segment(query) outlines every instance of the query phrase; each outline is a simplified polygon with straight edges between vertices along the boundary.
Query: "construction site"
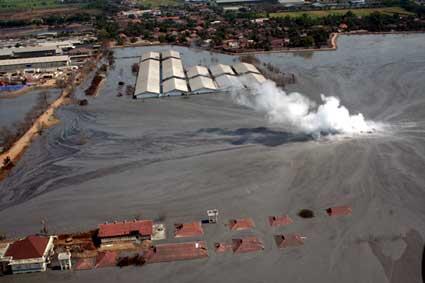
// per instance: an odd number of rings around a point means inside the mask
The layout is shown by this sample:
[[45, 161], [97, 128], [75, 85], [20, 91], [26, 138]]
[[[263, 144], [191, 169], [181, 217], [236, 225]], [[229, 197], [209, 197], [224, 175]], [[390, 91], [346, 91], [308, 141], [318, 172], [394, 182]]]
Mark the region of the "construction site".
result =
[[[209, 77], [219, 90], [219, 80], [242, 83], [237, 66], [243, 61], [241, 57], [170, 45], [113, 48], [113, 63], [106, 70], [102, 84], [95, 95], [85, 95], [97, 74], [97, 69], [74, 88], [74, 99], [87, 99], [87, 105], [65, 104], [54, 110], [58, 123], [34, 138], [6, 177], [0, 181], [0, 235], [4, 235], [0, 247], [0, 255], [8, 272], [22, 273], [1, 276], [1, 283], [170, 282], [295, 282], [299, 283], [328, 282], [405, 282], [420, 283], [425, 234], [424, 188], [425, 124], [423, 91], [425, 87], [424, 70], [423, 34], [339, 36], [337, 50], [328, 52], [255, 54], [258, 63], [249, 62], [268, 79], [264, 87], [248, 98], [255, 102], [270, 91], [274, 98], [254, 108], [240, 103], [233, 98], [232, 91], [217, 91], [191, 96], [190, 76]], [[276, 112], [261, 110], [278, 105], [281, 110], [294, 101], [308, 100], [309, 106], [327, 110], [321, 95], [339, 97], [341, 104], [353, 115], [362, 114], [365, 120], [384, 125], [371, 133], [341, 134], [337, 132], [316, 137], [300, 128], [286, 127], [285, 119], [269, 120]], [[133, 99], [139, 76], [156, 84], [154, 97], [164, 96], [164, 90], [187, 86], [189, 95]], [[287, 84], [283, 90], [274, 85], [262, 68], [269, 64], [282, 73], [293, 73], [296, 77], [295, 83]], [[20, 253], [22, 245], [38, 246], [30, 255]], [[148, 64], [149, 77], [133, 64]], [[333, 116], [310, 115], [337, 124]], [[282, 103], [278, 98], [284, 93], [295, 93]], [[166, 60], [176, 69], [165, 73]], [[289, 109], [297, 114], [305, 109], [294, 107]], [[182, 76], [181, 81], [162, 78]], [[32, 266], [22, 266], [30, 258]], [[218, 214], [214, 225], [215, 208]]]

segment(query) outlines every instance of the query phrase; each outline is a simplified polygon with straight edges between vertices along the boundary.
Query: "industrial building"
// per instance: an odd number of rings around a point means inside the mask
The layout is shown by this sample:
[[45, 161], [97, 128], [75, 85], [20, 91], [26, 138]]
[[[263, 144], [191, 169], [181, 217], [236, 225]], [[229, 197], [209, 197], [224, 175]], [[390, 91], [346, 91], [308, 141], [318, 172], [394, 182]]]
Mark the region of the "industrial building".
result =
[[209, 93], [217, 91], [217, 88], [213, 80], [210, 78], [202, 76], [198, 76], [189, 80], [189, 85], [191, 89], [191, 93], [194, 94], [198, 94]]
[[216, 3], [220, 5], [232, 4], [237, 3], [239, 4], [244, 3], [249, 3], [247, 4], [252, 3], [261, 2], [264, 0], [215, 0]]
[[149, 59], [140, 63], [139, 70], [136, 82], [134, 97], [139, 98], [143, 98], [158, 97], [160, 94], [160, 62], [156, 60]]
[[163, 87], [162, 85], [163, 91], [163, 96], [180, 96], [184, 94], [188, 93], [188, 88], [186, 80], [177, 78], [172, 78], [163, 82]]
[[236, 73], [240, 75], [248, 73], [255, 73], [260, 74], [260, 73], [257, 68], [253, 65], [248, 63], [239, 63], [234, 65], [233, 66], [233, 67], [236, 72]]
[[181, 59], [180, 53], [178, 51], [172, 50], [167, 50], [162, 52], [162, 60], [165, 60], [169, 58]]
[[14, 48], [13, 51], [13, 56], [16, 58], [27, 58], [34, 57], [53, 56], [62, 54], [62, 50], [56, 46], [35, 46], [33, 47], [28, 47]]
[[219, 88], [222, 90], [238, 89], [243, 88], [243, 85], [237, 77], [232, 75], [225, 74], [215, 78], [215, 80]]
[[140, 61], [142, 62], [147, 60], [150, 59], [156, 60], [160, 60], [160, 53], [158, 52], [147, 52], [143, 53]]
[[56, 68], [69, 66], [70, 62], [70, 56], [48, 56], [46, 57], [25, 58], [19, 59], [12, 59], [0, 60], [0, 73], [13, 72], [17, 71], [21, 71], [25, 69], [39, 69], [44, 70]]
[[261, 84], [265, 82], [266, 80], [266, 79], [263, 75], [255, 73], [248, 73], [242, 76], [242, 83], [243, 81], [246, 86], [252, 85], [254, 83]]
[[178, 78], [185, 79], [185, 74], [184, 72], [182, 63], [180, 59], [173, 58], [169, 58], [162, 61], [162, 80], [166, 80], [173, 77]]
[[216, 77], [226, 74], [230, 75], [234, 75], [235, 74], [231, 67], [228, 65], [220, 64], [218, 64], [211, 67], [210, 66], [210, 71], [213, 76]]
[[210, 77], [210, 75], [208, 70], [206, 67], [197, 65], [198, 66], [193, 66], [188, 69], [187, 72], [187, 76], [189, 79], [193, 78], [197, 76], [203, 76]]

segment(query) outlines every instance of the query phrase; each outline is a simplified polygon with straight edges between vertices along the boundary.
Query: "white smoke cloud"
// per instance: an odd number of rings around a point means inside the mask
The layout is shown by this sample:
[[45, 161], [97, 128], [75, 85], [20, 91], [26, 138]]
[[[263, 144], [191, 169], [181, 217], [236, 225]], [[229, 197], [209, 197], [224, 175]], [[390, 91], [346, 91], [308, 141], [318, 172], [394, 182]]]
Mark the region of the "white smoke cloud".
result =
[[348, 109], [342, 105], [337, 97], [321, 95], [322, 104], [318, 105], [302, 94], [295, 92], [288, 94], [277, 86], [273, 81], [268, 80], [261, 84], [251, 82], [243, 81], [244, 84], [249, 86], [249, 89], [233, 89], [232, 96], [235, 102], [239, 104], [253, 109], [264, 114], [270, 123], [278, 124], [287, 128], [293, 132], [312, 134], [314, 136], [319, 136], [322, 134], [357, 134], [370, 132], [375, 130], [376, 124], [373, 122], [365, 120], [362, 114], [351, 115]]

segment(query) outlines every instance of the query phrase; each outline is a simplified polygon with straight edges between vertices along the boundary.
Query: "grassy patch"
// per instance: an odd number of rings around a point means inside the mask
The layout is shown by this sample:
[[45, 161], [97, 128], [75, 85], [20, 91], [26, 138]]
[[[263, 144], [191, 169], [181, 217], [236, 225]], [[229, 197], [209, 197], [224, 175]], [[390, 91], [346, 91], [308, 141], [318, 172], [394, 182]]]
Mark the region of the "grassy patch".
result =
[[184, 2], [182, 1], [184, 0], [137, 0], [138, 3], [143, 5], [147, 7], [151, 7], [168, 6], [166, 5], [171, 6], [177, 5]]
[[285, 16], [294, 17], [299, 17], [305, 14], [314, 17], [324, 17], [330, 15], [342, 15], [348, 12], [348, 11], [352, 11], [355, 15], [360, 16], [366, 16], [371, 14], [374, 12], [379, 12], [385, 14], [401, 14], [406, 15], [413, 14], [400, 7], [383, 7], [381, 8], [371, 8], [349, 9], [340, 9], [330, 10], [308, 11], [301, 11], [287, 12], [271, 13], [269, 17], [287, 17]]
[[58, 0], [0, 0], [0, 10], [9, 10], [30, 9], [38, 9], [53, 8], [63, 6]]

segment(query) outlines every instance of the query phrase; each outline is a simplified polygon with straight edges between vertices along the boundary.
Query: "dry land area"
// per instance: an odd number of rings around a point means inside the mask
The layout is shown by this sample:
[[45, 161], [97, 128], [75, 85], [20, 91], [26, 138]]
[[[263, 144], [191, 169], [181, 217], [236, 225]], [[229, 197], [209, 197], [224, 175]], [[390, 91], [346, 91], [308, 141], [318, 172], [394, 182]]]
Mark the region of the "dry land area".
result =
[[364, 16], [369, 15], [375, 12], [379, 12], [385, 14], [401, 14], [406, 15], [413, 14], [400, 7], [385, 7], [383, 8], [370, 8], [348, 9], [333, 9], [329, 10], [307, 11], [281, 12], [277, 13], [270, 13], [270, 17], [287, 17], [285, 16], [294, 17], [298, 17], [304, 14], [314, 17], [324, 17], [330, 15], [339, 15], [344, 14], [350, 11], [359, 16]]
[[[280, 125], [269, 124], [263, 115], [234, 103], [229, 95], [224, 94], [140, 100], [134, 100], [129, 96], [117, 97], [119, 80], [133, 86], [136, 79], [130, 68], [144, 51], [169, 49], [165, 46], [115, 49], [116, 65], [110, 71], [98, 97], [88, 97], [88, 106], [67, 105], [60, 107], [55, 114], [62, 122], [36, 138], [6, 179], [0, 182], [0, 231], [12, 237], [39, 232], [41, 219], [46, 219], [50, 233], [63, 233], [89, 230], [106, 221], [139, 218], [152, 219], [173, 228], [174, 223], [185, 223], [206, 219], [206, 209], [219, 208], [219, 224], [204, 226], [204, 236], [197, 238], [207, 244], [209, 257], [195, 260], [149, 264], [141, 267], [108, 268], [78, 272], [49, 271], [45, 273], [5, 276], [2, 282], [200, 282], [345, 282], [420, 282], [425, 233], [425, 99], [423, 95], [425, 81], [420, 79], [425, 72], [424, 34], [386, 35], [339, 36], [337, 51], [323, 52], [257, 55], [264, 62], [271, 62], [282, 70], [296, 74], [297, 81], [288, 91], [298, 91], [318, 102], [321, 93], [340, 97], [344, 105], [354, 113], [362, 112], [367, 119], [385, 123], [384, 131], [355, 137], [336, 137], [314, 140], [308, 136], [291, 132]], [[181, 52], [185, 65], [222, 63], [229, 64], [237, 61], [236, 57], [174, 47]], [[214, 243], [232, 243], [231, 238], [257, 237], [262, 243], [255, 253], [215, 253]], [[277, 248], [273, 235], [298, 233], [306, 237], [304, 245], [289, 250]], [[225, 225], [230, 218], [252, 218], [256, 226], [252, 229], [232, 232]], [[346, 205], [352, 207], [352, 214], [344, 217], [328, 217], [324, 209], [336, 205]], [[293, 224], [271, 228], [267, 217], [272, 215], [290, 215]], [[316, 216], [311, 219], [301, 219], [296, 215], [302, 207], [313, 210]], [[181, 243], [187, 240], [172, 238], [173, 229], [168, 229], [167, 243]], [[76, 96], [82, 99], [90, 81], [76, 89]]]

